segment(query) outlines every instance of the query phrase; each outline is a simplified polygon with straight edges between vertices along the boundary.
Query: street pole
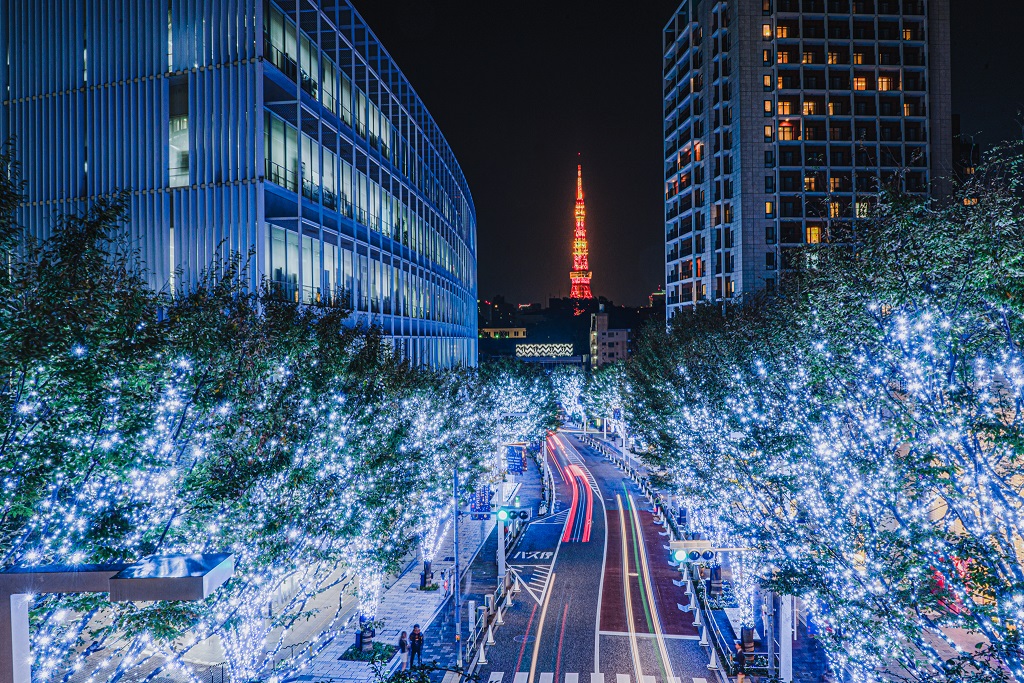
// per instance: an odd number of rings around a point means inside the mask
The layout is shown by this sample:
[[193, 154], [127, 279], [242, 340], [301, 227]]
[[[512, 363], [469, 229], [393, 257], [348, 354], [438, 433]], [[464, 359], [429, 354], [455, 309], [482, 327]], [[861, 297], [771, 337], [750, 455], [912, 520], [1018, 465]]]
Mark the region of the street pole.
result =
[[463, 651], [461, 637], [462, 633], [461, 610], [461, 577], [459, 569], [459, 517], [460, 519], [458, 473], [457, 466], [453, 472], [453, 523], [454, 545], [454, 575], [453, 580], [455, 593], [454, 597], [455, 619], [455, 636], [457, 648], [457, 668], [461, 669], [463, 665]]
[[498, 576], [498, 584], [503, 592], [506, 584], [506, 565], [505, 542], [506, 535], [505, 524], [502, 520], [497, 519], [498, 529], [498, 543], [497, 554]]

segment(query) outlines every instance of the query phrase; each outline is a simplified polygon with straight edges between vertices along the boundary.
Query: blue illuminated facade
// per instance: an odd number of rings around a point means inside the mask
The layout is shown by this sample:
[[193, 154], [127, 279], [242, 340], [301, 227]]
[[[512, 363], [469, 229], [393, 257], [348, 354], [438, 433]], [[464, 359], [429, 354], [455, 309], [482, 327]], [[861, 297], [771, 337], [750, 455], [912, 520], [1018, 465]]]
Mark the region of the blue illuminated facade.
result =
[[32, 235], [45, 237], [54, 219], [120, 187], [131, 189], [131, 229], [156, 288], [176, 291], [194, 280], [207, 265], [231, 251], [252, 254], [246, 274], [254, 288], [266, 281], [281, 297], [302, 302], [341, 302], [353, 308], [353, 322], [381, 326], [412, 361], [441, 367], [476, 363], [476, 218], [469, 187], [448, 143], [407, 80], [354, 8], [345, 0], [103, 0], [69, 0], [44, 10], [31, 0], [9, 0], [0, 11], [0, 43], [8, 52], [0, 67], [0, 137], [14, 136], [28, 192], [19, 219]]

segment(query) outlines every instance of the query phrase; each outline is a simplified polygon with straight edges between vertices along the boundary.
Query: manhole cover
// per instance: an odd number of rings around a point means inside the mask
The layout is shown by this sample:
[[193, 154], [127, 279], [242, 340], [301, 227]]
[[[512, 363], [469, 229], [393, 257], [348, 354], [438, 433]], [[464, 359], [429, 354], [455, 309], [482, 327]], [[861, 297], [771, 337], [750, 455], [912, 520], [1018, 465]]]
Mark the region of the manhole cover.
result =
[[531, 635], [523, 636], [525, 635], [518, 635], [513, 638], [514, 642], [523, 643], [525, 638], [525, 642], [532, 642], [535, 640], [535, 636]]

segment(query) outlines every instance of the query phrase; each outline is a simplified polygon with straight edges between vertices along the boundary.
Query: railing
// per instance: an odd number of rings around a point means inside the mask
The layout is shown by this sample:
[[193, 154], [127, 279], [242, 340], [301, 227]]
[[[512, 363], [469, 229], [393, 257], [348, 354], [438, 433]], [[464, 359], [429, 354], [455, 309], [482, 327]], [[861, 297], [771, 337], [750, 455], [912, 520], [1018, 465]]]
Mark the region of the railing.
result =
[[287, 169], [283, 166], [268, 159], [265, 162], [266, 169], [265, 174], [267, 180], [293, 191], [297, 191], [298, 187], [298, 176], [297, 171]]
[[264, 35], [264, 56], [269, 61], [293, 81], [297, 81], [299, 70], [296, 61], [272, 44], [269, 36]]

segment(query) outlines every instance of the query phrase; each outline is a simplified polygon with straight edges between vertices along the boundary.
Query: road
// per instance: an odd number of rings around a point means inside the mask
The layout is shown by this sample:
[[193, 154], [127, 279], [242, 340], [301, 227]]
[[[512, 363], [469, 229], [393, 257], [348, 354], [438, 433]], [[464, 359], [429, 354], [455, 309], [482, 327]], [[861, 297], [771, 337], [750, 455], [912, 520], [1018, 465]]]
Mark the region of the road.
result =
[[715, 678], [700, 647], [692, 615], [678, 608], [689, 603], [684, 588], [673, 583], [681, 576], [668, 562], [667, 534], [655, 522], [648, 500], [623, 473], [564, 430], [549, 437], [548, 445], [556, 468], [556, 490], [559, 503], [554, 514], [531, 523], [523, 539], [509, 559], [511, 571], [523, 588], [495, 636], [496, 644], [486, 649], [487, 664], [479, 667], [480, 680], [497, 683], [595, 683], [708, 683]]

